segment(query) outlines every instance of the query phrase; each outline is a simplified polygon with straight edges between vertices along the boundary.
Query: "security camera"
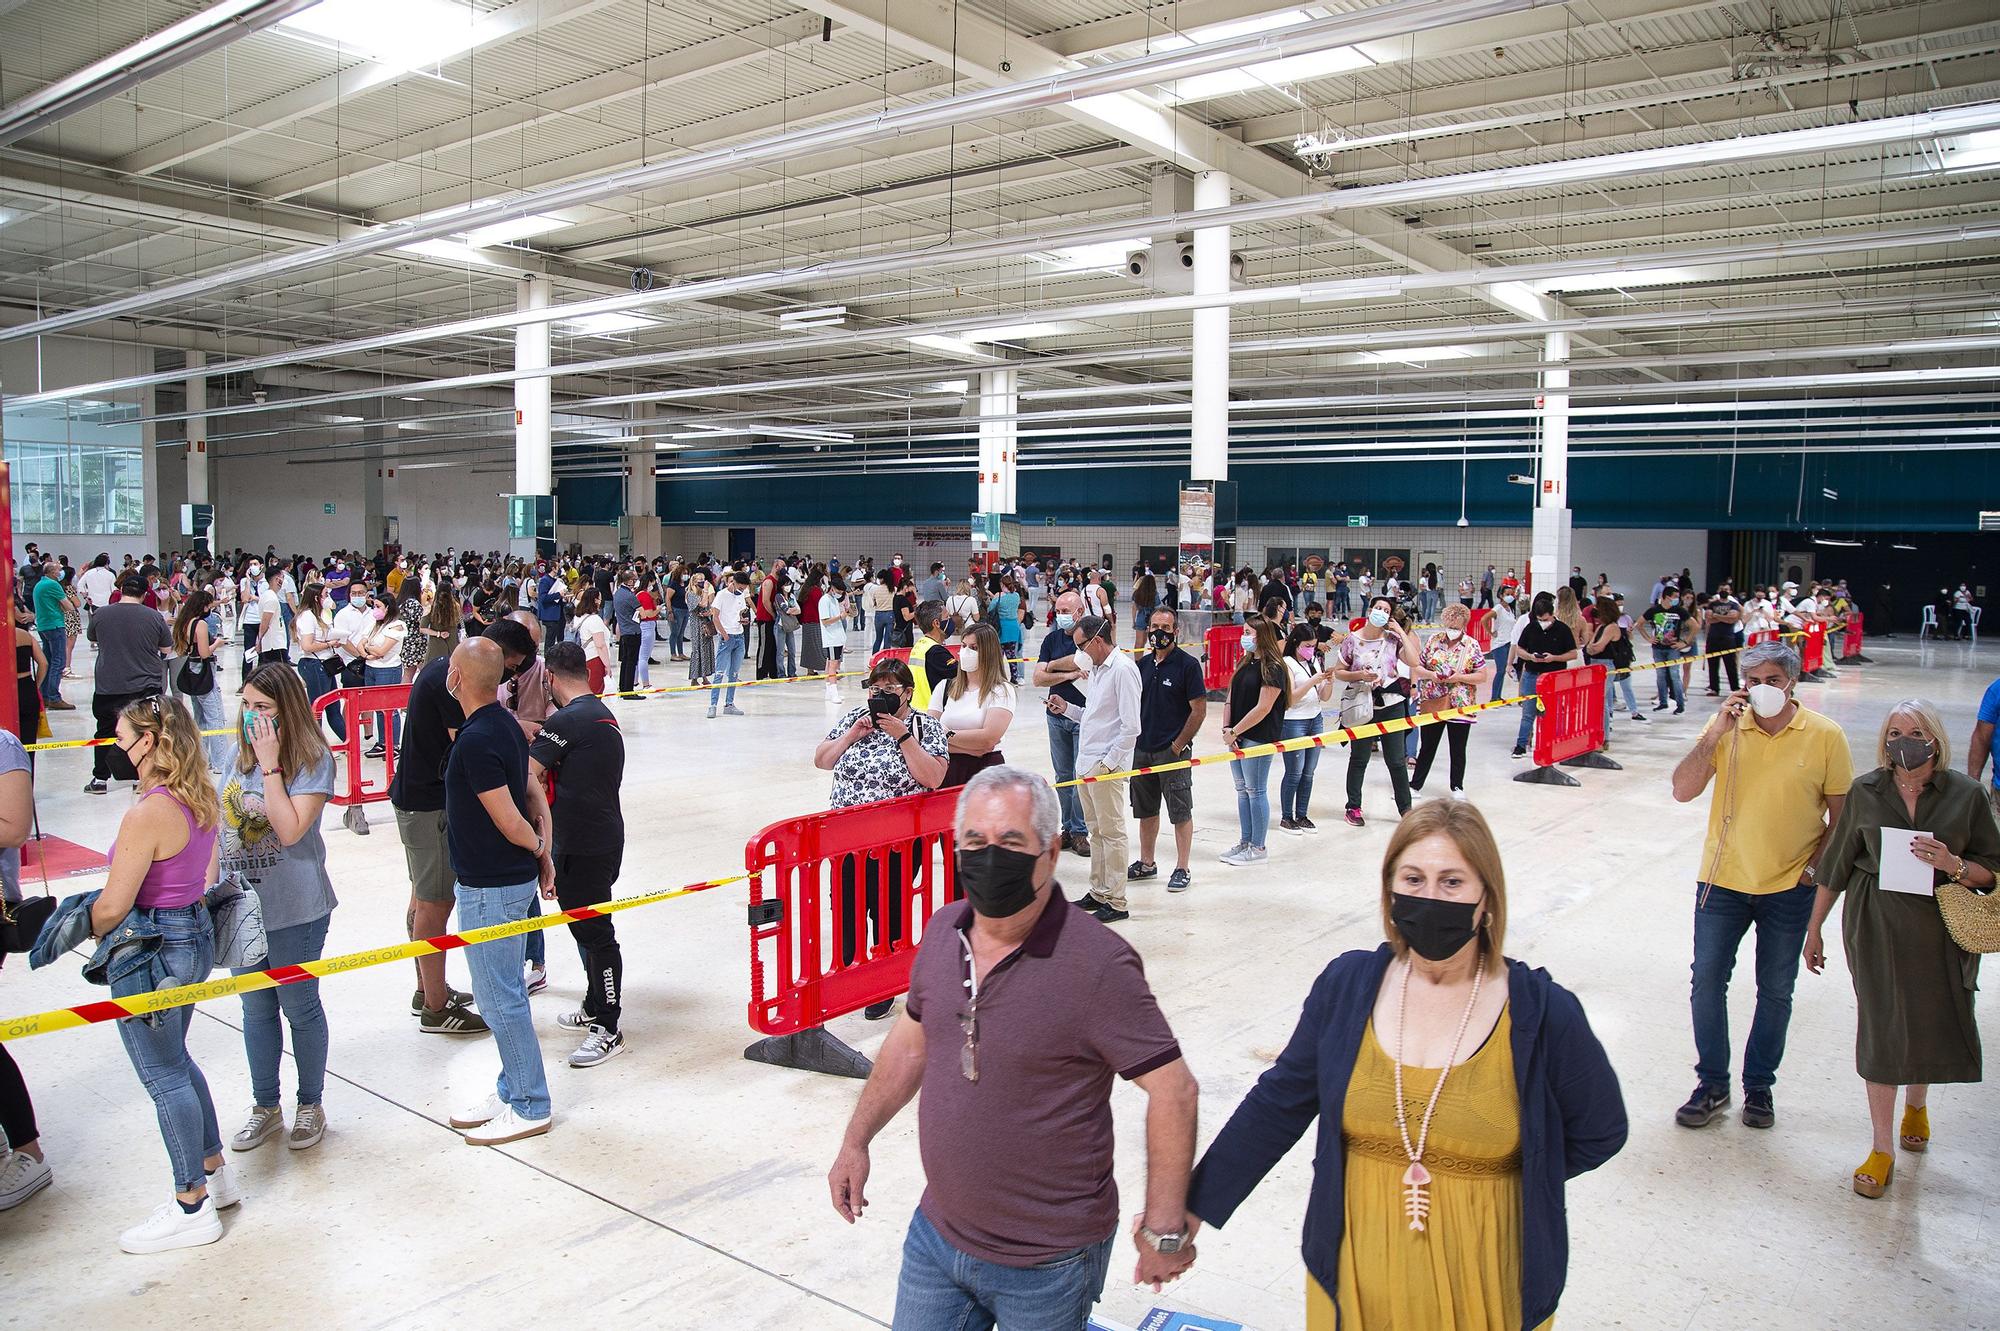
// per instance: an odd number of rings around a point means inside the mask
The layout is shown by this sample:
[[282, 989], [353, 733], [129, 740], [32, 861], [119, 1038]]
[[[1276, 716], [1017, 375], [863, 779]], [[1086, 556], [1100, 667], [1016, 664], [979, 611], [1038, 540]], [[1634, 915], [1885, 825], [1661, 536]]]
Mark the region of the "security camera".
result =
[[1232, 253], [1229, 257], [1229, 278], [1231, 282], [1240, 282], [1243, 278], [1245, 270], [1245, 262], [1243, 256], [1239, 253]]
[[1531, 475], [1518, 474], [1510, 473], [1506, 478], [1509, 483], [1531, 486], [1535, 484], [1535, 478]]
[[1180, 246], [1179, 251], [1180, 266], [1184, 269], [1193, 269], [1195, 261], [1194, 248], [1191, 244]]
[[1141, 279], [1147, 277], [1150, 271], [1150, 253], [1144, 249], [1128, 253], [1125, 260], [1125, 270], [1130, 278]]
[[267, 399], [267, 392], [261, 389], [257, 389], [252, 391], [252, 399], [255, 404], [262, 405], [266, 403]]

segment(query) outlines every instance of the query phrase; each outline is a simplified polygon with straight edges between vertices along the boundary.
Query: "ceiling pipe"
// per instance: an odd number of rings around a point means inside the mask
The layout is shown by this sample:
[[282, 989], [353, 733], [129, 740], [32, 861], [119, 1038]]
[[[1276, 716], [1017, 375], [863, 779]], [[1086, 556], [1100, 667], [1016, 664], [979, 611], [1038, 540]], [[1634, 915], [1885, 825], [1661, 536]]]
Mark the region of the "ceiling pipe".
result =
[[1071, 102], [1193, 76], [1542, 7], [1555, 0], [1430, 0], [1426, 3], [1383, 3], [1359, 12], [1074, 70], [1063, 74], [896, 107], [605, 174], [426, 219], [414, 219], [307, 250], [239, 264], [0, 332], [0, 342], [53, 332], [94, 319], [121, 316], [201, 295], [529, 216], [734, 171], [776, 164], [803, 154], [861, 145], [901, 134]]
[[314, 6], [320, 0], [223, 0], [209, 8], [143, 38], [121, 50], [0, 109], [0, 146], [11, 144], [73, 114]]

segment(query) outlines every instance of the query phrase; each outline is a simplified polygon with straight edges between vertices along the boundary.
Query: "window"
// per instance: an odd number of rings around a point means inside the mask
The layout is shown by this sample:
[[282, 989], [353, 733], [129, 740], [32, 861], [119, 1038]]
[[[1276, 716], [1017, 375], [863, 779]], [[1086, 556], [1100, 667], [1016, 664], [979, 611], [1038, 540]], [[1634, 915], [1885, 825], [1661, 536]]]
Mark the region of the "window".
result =
[[19, 533], [140, 535], [145, 530], [144, 442], [137, 405], [87, 399], [7, 409], [0, 420], [12, 482], [12, 526]]

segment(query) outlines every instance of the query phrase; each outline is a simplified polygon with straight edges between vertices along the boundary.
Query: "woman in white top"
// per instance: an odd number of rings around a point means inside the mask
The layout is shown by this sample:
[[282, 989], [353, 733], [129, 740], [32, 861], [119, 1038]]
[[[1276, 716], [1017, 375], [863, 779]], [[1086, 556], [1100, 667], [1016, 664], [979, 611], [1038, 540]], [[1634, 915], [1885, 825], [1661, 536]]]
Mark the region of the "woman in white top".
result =
[[964, 785], [978, 770], [1005, 762], [999, 748], [1016, 710], [1016, 693], [1008, 678], [1008, 668], [997, 630], [982, 622], [963, 635], [957, 670], [945, 689], [932, 697], [931, 712], [942, 720], [948, 734], [948, 766], [940, 789]]
[[610, 652], [608, 628], [601, 614], [601, 595], [594, 587], [581, 592], [577, 601], [577, 640], [583, 649], [592, 693], [601, 695], [604, 689]]
[[[1333, 699], [1334, 677], [1331, 660], [1319, 658], [1318, 630], [1302, 621], [1292, 627], [1283, 652], [1288, 676], [1286, 706], [1278, 738], [1283, 741], [1310, 739], [1323, 733], [1323, 707]], [[1281, 783], [1281, 830], [1299, 835], [1317, 829], [1307, 815], [1316, 769], [1322, 750], [1317, 744], [1283, 751], [1284, 773]]]
[[[369, 628], [353, 637], [354, 646], [363, 661], [363, 682], [365, 687], [396, 685], [403, 683], [401, 656], [408, 629], [407, 622], [392, 613], [388, 601], [379, 595], [371, 595], [368, 600]], [[380, 714], [376, 714], [374, 743], [364, 756], [384, 756], [384, 742]], [[393, 735], [389, 743], [400, 744], [401, 712], [394, 713]]]
[[953, 623], [954, 631], [960, 643], [968, 642], [972, 627], [979, 622], [981, 615], [980, 605], [969, 580], [960, 580], [954, 594], [947, 598], [945, 608]]
[[826, 701], [838, 703], [839, 699], [838, 679], [847, 638], [847, 595], [844, 584], [837, 575], [822, 574], [818, 586], [808, 593], [817, 597], [821, 639], [826, 661]]
[[[335, 689], [340, 668], [339, 656], [331, 626], [334, 610], [332, 598], [320, 581], [312, 581], [303, 588], [300, 610], [293, 620], [293, 637], [300, 650], [297, 668], [306, 689], [309, 705]], [[336, 735], [344, 740], [347, 733], [339, 705], [330, 705], [325, 714]]]

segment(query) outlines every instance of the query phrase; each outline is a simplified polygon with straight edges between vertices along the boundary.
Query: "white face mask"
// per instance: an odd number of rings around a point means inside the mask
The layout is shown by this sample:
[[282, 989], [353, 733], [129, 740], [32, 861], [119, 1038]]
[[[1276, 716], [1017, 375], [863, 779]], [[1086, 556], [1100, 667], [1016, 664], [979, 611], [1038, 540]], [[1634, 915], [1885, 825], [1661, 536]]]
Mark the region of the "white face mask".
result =
[[1768, 719], [1774, 717], [1783, 711], [1790, 699], [1787, 690], [1773, 685], [1760, 683], [1751, 686], [1747, 691], [1748, 699], [1752, 709], [1758, 716]]
[[961, 647], [958, 659], [961, 669], [969, 672], [977, 670], [979, 659], [976, 649], [969, 646]]
[[1444, 630], [1445, 637], [1450, 641], [1455, 642], [1459, 640], [1463, 637], [1463, 631], [1455, 628], [1448, 628]]

